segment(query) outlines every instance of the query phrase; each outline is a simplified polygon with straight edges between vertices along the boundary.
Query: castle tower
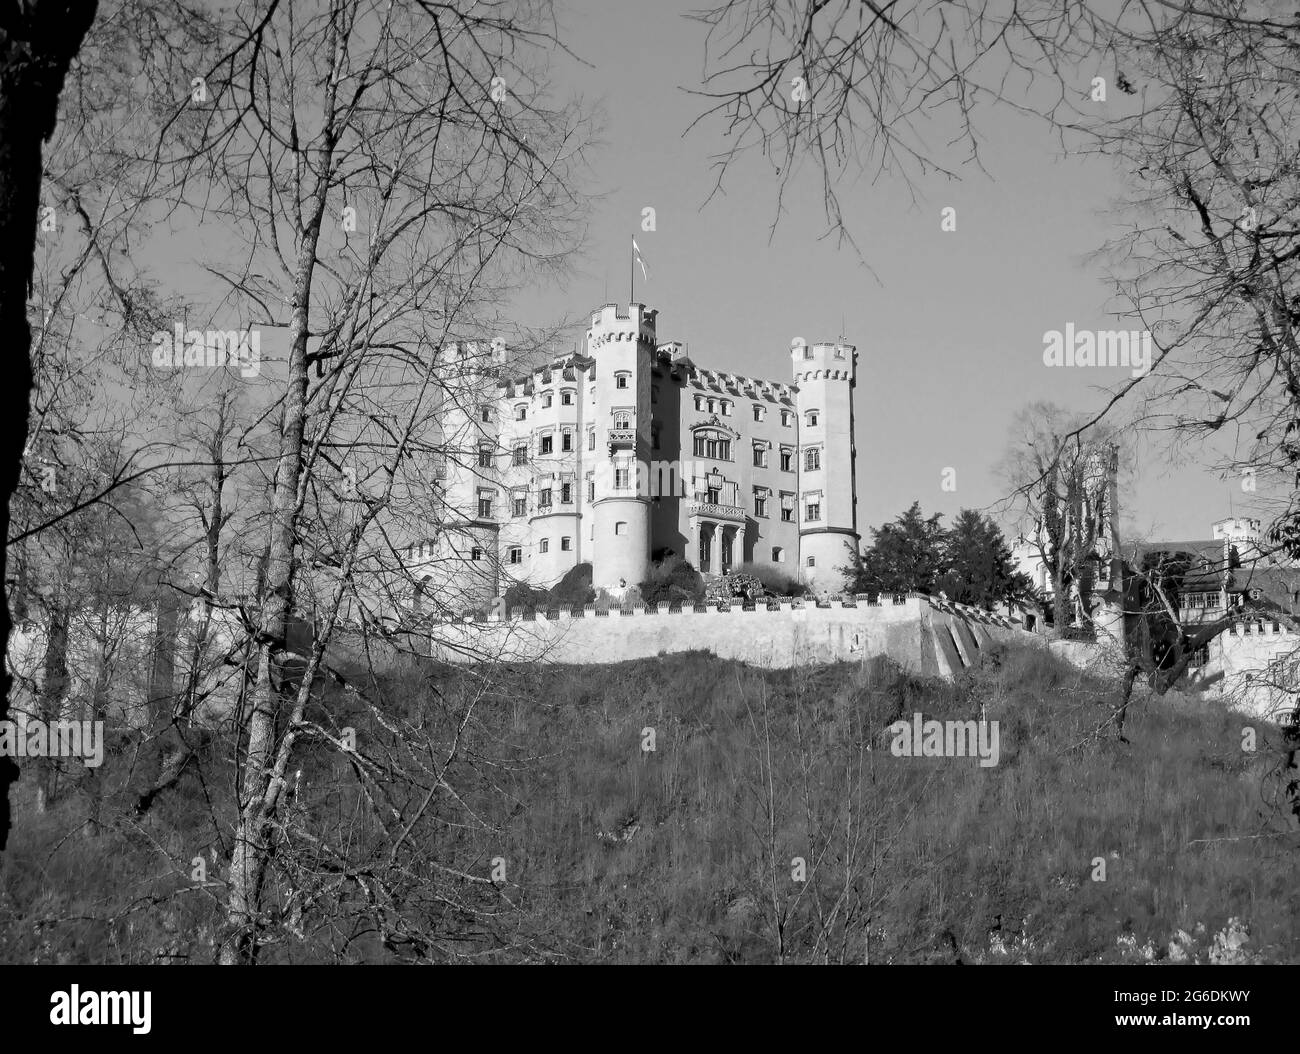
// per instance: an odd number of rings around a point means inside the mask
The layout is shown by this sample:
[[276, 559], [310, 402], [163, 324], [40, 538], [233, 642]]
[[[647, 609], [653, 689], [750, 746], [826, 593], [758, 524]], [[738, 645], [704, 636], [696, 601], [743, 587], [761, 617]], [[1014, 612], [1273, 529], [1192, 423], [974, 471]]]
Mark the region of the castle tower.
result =
[[583, 485], [586, 460], [594, 455], [587, 448], [585, 426], [589, 423], [588, 380], [585, 373], [571, 361], [560, 360], [534, 370], [527, 386], [509, 401], [511, 434], [505, 445], [515, 450], [526, 449], [523, 466], [507, 470], [512, 483], [511, 499], [531, 493], [530, 515], [527, 521], [512, 520], [504, 532], [503, 553], [516, 560], [521, 552], [528, 552], [527, 565], [507, 564], [507, 576], [523, 577], [536, 587], [551, 587], [577, 564], [589, 560], [583, 528], [589, 528], [590, 519], [584, 524], [585, 495]]
[[809, 344], [798, 338], [791, 345], [794, 383], [797, 387], [799, 563], [801, 577], [814, 591], [840, 593], [847, 583], [843, 569], [851, 566], [860, 541], [856, 525], [856, 488], [853, 397], [856, 384], [857, 348], [843, 343]]
[[595, 493], [591, 508], [593, 518], [590, 550], [593, 564], [593, 586], [621, 597], [626, 590], [639, 584], [647, 576], [651, 541], [651, 507], [641, 465], [648, 460], [651, 441], [651, 374], [656, 345], [656, 312], [634, 302], [626, 307], [608, 303], [593, 314], [587, 336], [587, 355], [594, 359], [595, 397], [593, 417], [596, 450], [591, 453]]
[[499, 409], [495, 384], [506, 354], [502, 342], [484, 343], [450, 344], [439, 350], [438, 363], [443, 394], [439, 417], [444, 453], [438, 469], [440, 498], [437, 521], [429, 524], [428, 538], [414, 540], [417, 556], [408, 568], [416, 580], [419, 594], [437, 597], [442, 606], [454, 612], [489, 607], [500, 588], [499, 522], [504, 512], [500, 480]]

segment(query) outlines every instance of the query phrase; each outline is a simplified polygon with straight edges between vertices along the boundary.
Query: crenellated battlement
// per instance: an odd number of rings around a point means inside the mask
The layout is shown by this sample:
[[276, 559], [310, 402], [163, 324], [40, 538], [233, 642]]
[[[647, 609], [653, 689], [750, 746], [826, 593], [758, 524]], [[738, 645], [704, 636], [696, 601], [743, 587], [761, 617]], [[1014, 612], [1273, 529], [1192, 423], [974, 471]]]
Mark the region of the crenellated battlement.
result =
[[488, 341], [453, 342], [441, 346], [436, 353], [436, 359], [440, 364], [457, 368], [470, 372], [486, 373], [504, 367], [507, 360], [508, 350], [504, 340], [498, 337]]
[[1232, 636], [1295, 636], [1294, 632], [1287, 626], [1279, 622], [1266, 619], [1251, 619], [1233, 623], [1229, 626], [1228, 634]]
[[436, 630], [427, 622], [393, 628], [394, 636], [410, 633], [415, 646], [452, 662], [464, 662], [485, 651], [516, 661], [573, 664], [598, 664], [702, 650], [762, 666], [777, 667], [864, 660], [884, 655], [917, 673], [951, 680], [966, 668], [979, 664], [990, 647], [1012, 641], [1040, 647], [1042, 639], [1001, 616], [915, 594], [862, 595], [830, 597], [817, 601], [784, 598], [752, 605], [718, 602], [675, 608], [667, 604], [608, 607], [559, 608], [530, 615], [518, 610], [505, 617], [498, 615], [438, 621]]
[[854, 345], [838, 342], [823, 342], [810, 345], [800, 337], [791, 341], [792, 365], [795, 383], [800, 384], [815, 380], [842, 380], [855, 383], [858, 352]]
[[647, 342], [653, 346], [657, 343], [656, 328], [658, 311], [637, 303], [626, 305], [607, 303], [592, 313], [590, 327], [587, 333], [588, 353], [593, 353], [599, 348], [612, 342], [634, 342], [638, 340]]

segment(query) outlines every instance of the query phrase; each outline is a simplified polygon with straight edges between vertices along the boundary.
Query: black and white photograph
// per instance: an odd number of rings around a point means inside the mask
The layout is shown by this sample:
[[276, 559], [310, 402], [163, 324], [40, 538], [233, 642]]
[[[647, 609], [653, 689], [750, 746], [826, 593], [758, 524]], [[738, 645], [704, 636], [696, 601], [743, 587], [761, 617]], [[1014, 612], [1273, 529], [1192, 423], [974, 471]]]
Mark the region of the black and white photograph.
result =
[[[14, 368], [5, 383], [0, 835], [0, 963], [35, 1028], [167, 1040], [194, 983], [228, 995], [248, 990], [224, 966], [269, 966], [291, 991], [312, 966], [1087, 966], [1071, 973], [961, 974], [952, 1013], [989, 1013], [988, 996], [1091, 1040], [1162, 1032], [1258, 1035], [1288, 1004], [1273, 967], [1300, 961], [1300, 5], [1255, 0], [17, 0], [0, 5], [0, 323]], [[420, 1003], [425, 974], [313, 971], [309, 998], [323, 1009], [357, 991]], [[876, 970], [867, 983], [903, 1013], [925, 1015], [930, 975]]]

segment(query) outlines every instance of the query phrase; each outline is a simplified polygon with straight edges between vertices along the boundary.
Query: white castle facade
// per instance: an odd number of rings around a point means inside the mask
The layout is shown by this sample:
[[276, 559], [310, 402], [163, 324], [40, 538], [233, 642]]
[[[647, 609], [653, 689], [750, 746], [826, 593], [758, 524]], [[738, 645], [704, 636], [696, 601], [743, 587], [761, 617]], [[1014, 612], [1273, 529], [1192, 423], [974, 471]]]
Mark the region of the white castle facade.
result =
[[678, 554], [705, 575], [723, 575], [748, 564], [769, 565], [821, 592], [839, 592], [858, 545], [854, 435], [857, 349], [848, 344], [791, 342], [792, 374], [788, 381], [760, 379], [711, 370], [693, 363], [683, 344], [658, 342], [655, 310], [636, 304], [606, 304], [592, 314], [583, 350], [519, 377], [507, 367], [503, 345], [453, 345], [442, 350], [445, 365], [466, 380], [444, 408], [441, 422], [446, 452], [428, 535], [411, 539], [402, 557], [420, 592], [459, 596], [463, 608], [488, 606], [516, 581], [549, 588], [576, 565], [591, 563], [594, 586], [620, 598], [646, 578], [654, 560]]

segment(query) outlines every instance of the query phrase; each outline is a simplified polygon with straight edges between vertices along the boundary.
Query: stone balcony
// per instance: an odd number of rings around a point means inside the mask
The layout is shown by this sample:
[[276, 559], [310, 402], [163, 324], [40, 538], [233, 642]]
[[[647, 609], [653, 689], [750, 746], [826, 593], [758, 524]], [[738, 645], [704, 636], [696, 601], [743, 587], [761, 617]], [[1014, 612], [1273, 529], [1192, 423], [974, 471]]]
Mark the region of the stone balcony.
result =
[[745, 509], [739, 506], [697, 500], [689, 506], [689, 514], [707, 517], [711, 519], [725, 520], [743, 523], [748, 519]]
[[608, 430], [607, 437], [608, 446], [611, 451], [621, 448], [634, 448], [636, 439], [636, 433], [634, 429], [612, 428]]

